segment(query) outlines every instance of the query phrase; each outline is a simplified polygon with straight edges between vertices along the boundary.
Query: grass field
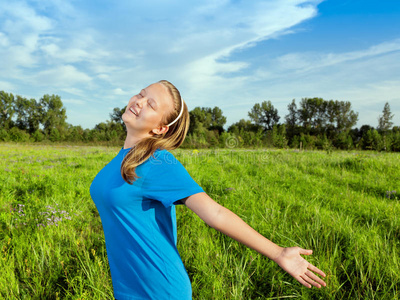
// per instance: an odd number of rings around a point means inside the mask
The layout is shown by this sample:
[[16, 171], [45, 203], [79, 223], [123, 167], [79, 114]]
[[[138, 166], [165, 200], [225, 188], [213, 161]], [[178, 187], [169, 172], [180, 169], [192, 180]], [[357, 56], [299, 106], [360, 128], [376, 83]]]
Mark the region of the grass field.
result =
[[[296, 152], [292, 150], [265, 151], [227, 150], [175, 150], [174, 154], [185, 166], [192, 176], [212, 198], [236, 213], [258, 231], [281, 246], [297, 246], [313, 249], [315, 253], [307, 259], [326, 273], [327, 288], [307, 290], [272, 262], [208, 227], [188, 209], [182, 206], [177, 207], [178, 229], [178, 247], [192, 281], [193, 299], [400, 299], [400, 154], [367, 152]], [[120, 148], [20, 145], [0, 144], [0, 298], [9, 299], [112, 299], [112, 289], [100, 219], [89, 194], [90, 183], [99, 170], [116, 155]]]

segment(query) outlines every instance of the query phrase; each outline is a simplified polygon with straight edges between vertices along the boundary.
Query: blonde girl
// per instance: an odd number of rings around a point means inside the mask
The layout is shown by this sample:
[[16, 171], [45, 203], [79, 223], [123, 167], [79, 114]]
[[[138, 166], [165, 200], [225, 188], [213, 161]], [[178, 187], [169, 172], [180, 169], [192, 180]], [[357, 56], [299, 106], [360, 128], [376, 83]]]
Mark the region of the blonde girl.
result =
[[175, 299], [180, 300], [191, 299], [192, 293], [190, 281], [176, 246], [177, 238], [175, 205], [184, 204], [210, 226], [253, 249], [276, 262], [279, 266], [306, 287], [314, 286], [319, 288], [327, 284], [315, 274], [325, 277], [323, 272], [305, 260], [301, 255], [311, 255], [312, 251], [297, 247], [283, 248], [275, 244], [254, 230], [235, 214], [217, 203], [207, 195], [169, 151], [178, 148], [184, 140], [189, 126], [189, 114], [188, 109], [179, 92], [170, 82], [162, 80], [147, 87], [131, 98], [122, 117], [127, 129], [127, 135], [123, 146], [115, 158], [100, 171], [92, 182], [90, 191], [100, 215], [103, 227], [115, 298], [119, 300], [130, 299]]

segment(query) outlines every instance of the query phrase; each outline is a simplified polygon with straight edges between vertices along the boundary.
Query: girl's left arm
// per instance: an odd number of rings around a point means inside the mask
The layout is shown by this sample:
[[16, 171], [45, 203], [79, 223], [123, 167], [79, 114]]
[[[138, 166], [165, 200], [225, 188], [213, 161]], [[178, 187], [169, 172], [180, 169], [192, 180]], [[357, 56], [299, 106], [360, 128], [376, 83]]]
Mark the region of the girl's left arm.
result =
[[194, 212], [208, 225], [258, 252], [274, 261], [283, 269], [305, 286], [310, 288], [312, 285], [319, 288], [326, 285], [324, 281], [313, 273], [314, 272], [324, 277], [326, 276], [322, 271], [306, 261], [300, 254], [304, 255], [308, 255], [312, 254], [312, 250], [307, 250], [297, 247], [283, 248], [277, 245], [260, 234], [252, 228], [239, 217], [228, 209], [222, 206], [209, 197], [206, 193], [199, 193], [188, 197], [184, 201], [185, 205]]

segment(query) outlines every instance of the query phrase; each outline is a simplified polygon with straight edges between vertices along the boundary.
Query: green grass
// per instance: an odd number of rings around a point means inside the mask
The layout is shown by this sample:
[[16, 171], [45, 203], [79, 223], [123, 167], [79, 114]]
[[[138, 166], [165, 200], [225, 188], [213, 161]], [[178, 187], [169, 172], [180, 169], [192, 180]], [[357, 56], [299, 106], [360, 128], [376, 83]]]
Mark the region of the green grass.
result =
[[[198, 151], [176, 150], [174, 154], [185, 166], [192, 176], [212, 198], [236, 213], [259, 232], [281, 246], [297, 246], [313, 249], [315, 253], [307, 259], [326, 273], [327, 288], [308, 289], [299, 284], [271, 261], [210, 228], [184, 206], [177, 206], [178, 230], [178, 247], [192, 281], [193, 299], [400, 299], [400, 154], [367, 152], [320, 152], [221, 150]], [[0, 278], [0, 298], [11, 299], [112, 299], [112, 289], [100, 219], [89, 194], [90, 183], [99, 170], [116, 155], [120, 148], [49, 146], [0, 144]]]

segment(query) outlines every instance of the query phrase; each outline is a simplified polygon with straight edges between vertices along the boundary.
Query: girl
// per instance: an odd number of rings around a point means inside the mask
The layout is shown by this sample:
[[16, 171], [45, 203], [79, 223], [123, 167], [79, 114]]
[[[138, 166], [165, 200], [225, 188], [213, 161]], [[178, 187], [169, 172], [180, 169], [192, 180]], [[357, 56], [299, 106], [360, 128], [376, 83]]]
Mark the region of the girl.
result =
[[119, 300], [128, 299], [175, 299], [179, 300], [190, 299], [192, 294], [190, 281], [176, 247], [177, 242], [175, 208], [175, 204], [184, 204], [210, 226], [229, 236], [275, 261], [278, 265], [306, 287], [314, 286], [319, 288], [326, 285], [324, 281], [313, 273], [326, 277], [323, 272], [306, 261], [301, 255], [310, 255], [312, 251], [297, 247], [283, 248], [270, 241], [254, 230], [236, 215], [210, 198], [168, 150], [176, 149], [184, 141], [189, 125], [189, 116], [188, 109], [178, 91], [170, 82], [164, 80], [147, 87], [131, 98], [122, 117], [127, 129], [127, 136], [123, 147], [114, 159], [101, 170], [91, 184], [90, 192], [99, 212], [103, 227], [115, 298]]

